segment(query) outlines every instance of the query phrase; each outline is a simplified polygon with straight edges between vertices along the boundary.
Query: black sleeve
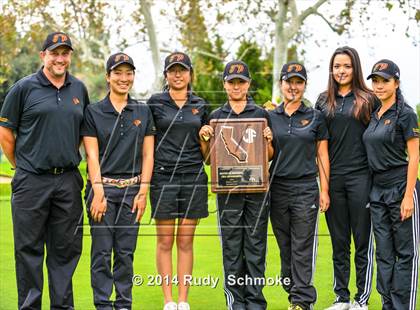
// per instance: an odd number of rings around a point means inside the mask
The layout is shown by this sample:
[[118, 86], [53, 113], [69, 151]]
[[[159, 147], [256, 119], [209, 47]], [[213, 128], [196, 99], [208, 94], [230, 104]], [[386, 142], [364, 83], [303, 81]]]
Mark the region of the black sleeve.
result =
[[204, 101], [204, 105], [203, 110], [204, 108], [203, 114], [201, 118], [201, 126], [207, 125], [209, 122], [209, 116], [208, 111], [209, 107], [208, 103]]
[[402, 111], [398, 121], [398, 126], [401, 128], [404, 138], [406, 141], [412, 138], [418, 138], [419, 136], [419, 130], [417, 116], [415, 112], [411, 109], [406, 108]]
[[9, 128], [16, 131], [19, 125], [20, 119], [23, 109], [25, 97], [21, 86], [18, 82], [17, 84], [13, 85], [9, 91], [4, 101], [0, 114], [0, 126]]
[[85, 112], [87, 107], [90, 103], [90, 101], [87, 89], [85, 85], [83, 83], [84, 99], [84, 110]]
[[96, 126], [92, 112], [91, 106], [88, 106], [85, 111], [84, 115], [84, 119], [82, 125], [81, 132], [81, 136], [87, 136], [96, 137], [98, 136]]
[[214, 119], [218, 119], [217, 111], [219, 110], [215, 110], [213, 111], [212, 111], [208, 117], [208, 123], [210, 123], [210, 121]]
[[317, 129], [317, 138], [316, 136], [317, 141], [326, 140], [330, 139], [329, 138], [329, 134], [325, 117], [322, 113], [316, 110], [313, 112], [318, 114], [317, 117], [318, 124]]
[[266, 120], [267, 118], [267, 123], [268, 127], [272, 128], [271, 123], [271, 119], [267, 110], [263, 109], [264, 117]]
[[147, 136], [151, 135], [155, 135], [156, 133], [156, 129], [152, 113], [149, 107], [147, 106], [146, 105], [147, 113], [147, 124], [146, 131], [145, 135]]

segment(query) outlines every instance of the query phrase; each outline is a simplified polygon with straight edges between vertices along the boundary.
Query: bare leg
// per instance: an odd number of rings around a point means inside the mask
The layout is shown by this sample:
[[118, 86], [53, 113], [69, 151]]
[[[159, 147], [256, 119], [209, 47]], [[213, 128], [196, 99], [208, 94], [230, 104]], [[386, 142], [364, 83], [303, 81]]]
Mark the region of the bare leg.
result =
[[164, 296], [164, 302], [165, 304], [173, 300], [172, 293], [172, 249], [174, 242], [175, 220], [156, 220], [157, 238], [156, 257], [156, 261], [157, 269], [159, 274], [162, 278], [162, 289]]
[[177, 231], [177, 241], [178, 259], [177, 270], [179, 283], [178, 286], [179, 295], [178, 298], [178, 302], [186, 302], [187, 300], [189, 286], [188, 281], [184, 281], [192, 276], [193, 262], [193, 245], [194, 235], [198, 219], [179, 219]]

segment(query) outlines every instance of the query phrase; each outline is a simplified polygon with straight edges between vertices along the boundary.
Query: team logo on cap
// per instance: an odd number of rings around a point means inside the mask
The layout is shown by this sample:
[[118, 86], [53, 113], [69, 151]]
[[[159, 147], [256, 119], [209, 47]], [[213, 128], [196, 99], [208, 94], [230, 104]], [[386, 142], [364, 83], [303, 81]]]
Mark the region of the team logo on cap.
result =
[[0, 117], [0, 122], [8, 122], [8, 119], [3, 117]]
[[66, 35], [62, 34], [56, 34], [53, 36], [53, 40], [51, 40], [55, 43], [57, 43], [60, 39], [60, 42], [64, 42], [68, 40], [68, 37]]
[[137, 119], [133, 121], [133, 124], [138, 127], [141, 123], [141, 120]]
[[303, 70], [301, 69], [303, 69], [301, 65], [297, 64], [292, 64], [288, 66], [287, 72], [289, 72], [289, 73], [293, 71], [295, 72], [299, 72]]
[[388, 66], [388, 63], [380, 63], [376, 64], [373, 71], [382, 71], [388, 68], [389, 64]]
[[73, 97], [72, 100], [75, 105], [78, 105], [80, 102], [78, 98], [77, 97]]
[[183, 54], [177, 53], [179, 54], [174, 54], [170, 57], [169, 62], [178, 62], [184, 60], [184, 58], [185, 58]]
[[307, 126], [310, 122], [310, 120], [306, 119], [304, 119], [299, 122], [303, 125], [301, 126]]
[[129, 59], [129, 57], [127, 55], [123, 54], [119, 54], [115, 56], [114, 61], [117, 62], [121, 60], [126, 61], [130, 60]]
[[244, 69], [244, 65], [240, 64], [236, 64], [232, 65], [229, 69], [229, 74], [231, 74], [235, 72], [237, 73], [241, 73], [243, 72], [245, 68]]
[[199, 110], [195, 108], [191, 108], [193, 109], [191, 111], [193, 115], [195, 115], [199, 113]]
[[386, 119], [384, 122], [385, 125], [387, 125], [391, 124], [391, 120], [390, 119]]

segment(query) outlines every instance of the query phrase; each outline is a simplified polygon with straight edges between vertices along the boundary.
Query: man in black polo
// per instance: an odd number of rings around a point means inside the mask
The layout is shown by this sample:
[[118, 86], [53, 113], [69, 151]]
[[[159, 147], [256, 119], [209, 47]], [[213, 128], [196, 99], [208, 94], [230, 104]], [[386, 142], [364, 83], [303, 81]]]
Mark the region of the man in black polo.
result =
[[48, 270], [50, 303], [51, 309], [73, 309], [72, 277], [82, 251], [82, 207], [81, 192], [83, 181], [77, 167], [81, 159], [79, 152], [80, 132], [84, 111], [89, 102], [87, 91], [83, 83], [68, 73], [73, 48], [69, 36], [61, 32], [54, 32], [47, 36], [40, 54], [43, 64], [39, 71], [18, 81], [9, 91], [5, 99], [0, 116], [0, 143], [7, 158], [16, 170], [12, 183], [12, 210], [19, 309], [41, 309], [43, 277], [44, 246], [47, 251], [46, 263]]
[[[223, 262], [225, 282], [225, 296], [228, 309], [242, 310], [249, 309], [266, 309], [267, 304], [262, 292], [263, 284], [257, 279], [263, 279], [265, 272], [265, 259], [267, 236], [268, 214], [268, 197], [266, 193], [237, 193], [233, 194], [217, 194], [218, 217], [222, 244]], [[248, 94], [251, 80], [247, 65], [240, 61], [231, 61], [226, 65], [223, 76], [225, 90], [228, 96], [228, 102], [211, 113], [209, 119], [226, 119], [265, 118], [270, 125], [268, 112], [256, 104]], [[200, 130], [203, 145], [213, 133], [212, 126], [207, 125]], [[272, 131], [267, 127], [264, 131], [264, 135], [267, 139], [271, 149]]]

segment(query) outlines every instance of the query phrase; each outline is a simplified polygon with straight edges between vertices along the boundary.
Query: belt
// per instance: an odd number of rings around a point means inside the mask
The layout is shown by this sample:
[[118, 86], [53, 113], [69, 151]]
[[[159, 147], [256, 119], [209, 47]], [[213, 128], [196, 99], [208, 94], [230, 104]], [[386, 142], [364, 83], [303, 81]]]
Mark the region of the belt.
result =
[[141, 177], [140, 175], [139, 175], [132, 178], [126, 179], [115, 179], [104, 177], [102, 177], [102, 183], [105, 184], [114, 186], [118, 188], [123, 188], [140, 183]]
[[71, 171], [76, 169], [74, 168], [76, 167], [65, 168], [59, 167], [56, 167], [46, 170], [46, 173], [51, 174], [57, 175], [62, 174], [65, 172]]

